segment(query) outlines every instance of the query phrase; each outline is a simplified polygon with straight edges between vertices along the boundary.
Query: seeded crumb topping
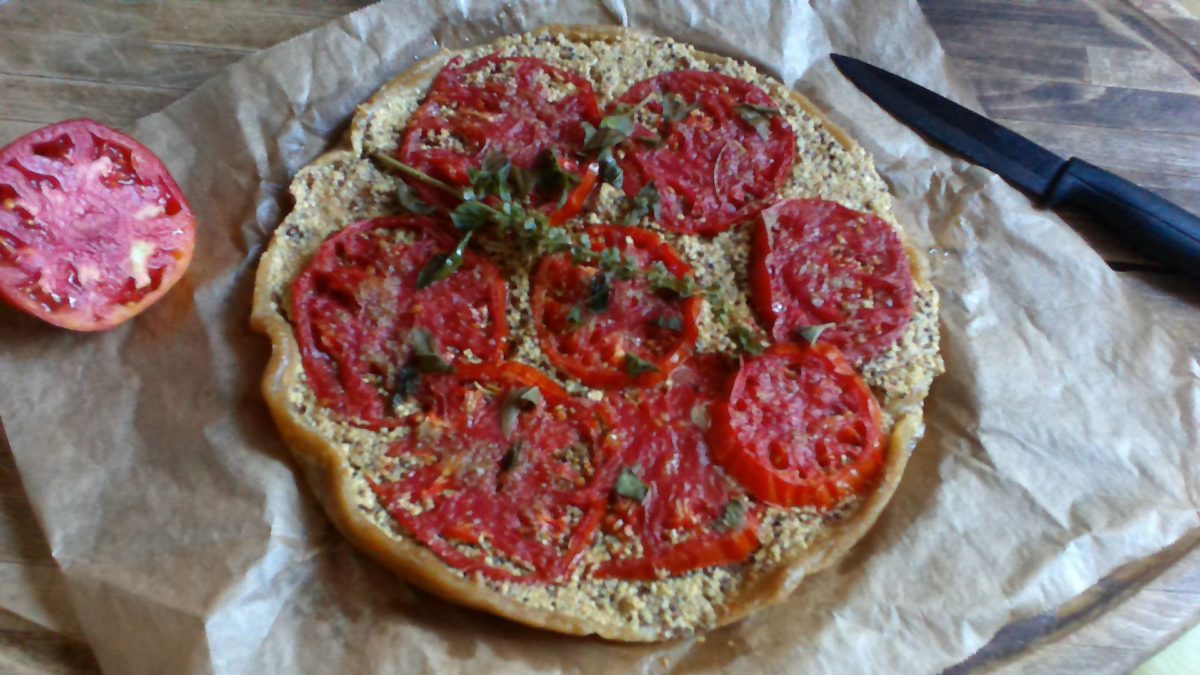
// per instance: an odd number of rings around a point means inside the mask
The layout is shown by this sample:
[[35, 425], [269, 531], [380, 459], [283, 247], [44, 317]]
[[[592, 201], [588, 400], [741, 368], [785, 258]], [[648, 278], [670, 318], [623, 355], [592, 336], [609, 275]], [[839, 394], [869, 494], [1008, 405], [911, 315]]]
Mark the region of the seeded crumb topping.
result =
[[[466, 63], [494, 51], [503, 56], [532, 56], [590, 80], [603, 108], [639, 80], [678, 69], [715, 71], [755, 83], [770, 95], [796, 134], [799, 155], [779, 198], [820, 197], [875, 214], [900, 229], [891, 211], [891, 198], [865, 150], [846, 146], [802, 107], [790, 90], [746, 64], [723, 58], [710, 59], [674, 40], [630, 33], [624, 39], [576, 41], [555, 32], [514, 35], [464, 53]], [[759, 530], [760, 548], [747, 563], [650, 581], [596, 579], [590, 575], [600, 562], [641, 553], [637, 537], [620, 537], [600, 530], [569, 579], [554, 585], [502, 582], [476, 577], [475, 582], [533, 608], [556, 611], [601, 625], [616, 625], [662, 637], [687, 634], [717, 625], [729, 599], [768, 570], [808, 549], [829, 526], [853, 514], [858, 504], [852, 500], [830, 514], [801, 509], [767, 508]], [[297, 203], [277, 232], [261, 264], [271, 292], [272, 310], [286, 319], [289, 315], [291, 284], [329, 234], [363, 219], [400, 211], [395, 196], [398, 182], [363, 158], [371, 152], [391, 152], [424, 93], [422, 87], [396, 88], [359, 108], [366, 121], [353, 151], [333, 154], [300, 171], [291, 187]], [[709, 290], [698, 321], [697, 352], [736, 352], [739, 347], [728, 326], [741, 326], [766, 342], [748, 303], [749, 232], [741, 226], [714, 237], [665, 233], [646, 216], [639, 225], [658, 231], [691, 267], [698, 283]], [[287, 395], [290, 411], [337, 449], [354, 474], [355, 507], [390, 538], [403, 539], [408, 536], [378, 502], [367, 481], [395, 481], [420, 463], [420, 457], [390, 457], [388, 451], [409, 429], [367, 430], [339, 420], [318, 405], [300, 370]], [[938, 353], [937, 294], [929, 283], [918, 279], [912, 320], [900, 340], [862, 369], [865, 377], [892, 420], [919, 405], [942, 366]], [[501, 268], [508, 283], [509, 358], [536, 368], [558, 381], [570, 394], [601, 402], [607, 394], [556, 374], [541, 351], [530, 317], [530, 262], [510, 253], [504, 242], [485, 241], [482, 247]], [[583, 217], [566, 225], [572, 228], [617, 223], [630, 207], [621, 191], [603, 184]], [[552, 101], [572, 95], [575, 87], [540, 73]], [[416, 514], [432, 505], [404, 498], [399, 506]], [[410, 433], [439, 434], [435, 421], [423, 421]], [[428, 146], [454, 149], [452, 138], [425, 138]], [[497, 558], [485, 547], [463, 553]]]

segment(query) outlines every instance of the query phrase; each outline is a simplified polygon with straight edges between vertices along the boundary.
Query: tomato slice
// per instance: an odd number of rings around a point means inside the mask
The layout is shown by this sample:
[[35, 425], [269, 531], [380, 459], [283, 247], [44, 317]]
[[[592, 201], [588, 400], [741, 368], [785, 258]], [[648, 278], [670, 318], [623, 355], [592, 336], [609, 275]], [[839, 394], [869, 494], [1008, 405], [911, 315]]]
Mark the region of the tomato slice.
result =
[[0, 150], [0, 297], [15, 307], [52, 324], [73, 330], [93, 331], [111, 328], [138, 314], [166, 293], [182, 277], [191, 260], [195, 237], [195, 220], [177, 184], [159, 159], [135, 140], [92, 120], [65, 121], [33, 131]]
[[[716, 234], [753, 215], [775, 195], [791, 171], [796, 145], [793, 131], [781, 115], [775, 113], [775, 104], [765, 92], [747, 81], [713, 72], [678, 71], [667, 73], [636, 83], [617, 103], [629, 106], [642, 105], [638, 118], [644, 120], [617, 154], [624, 176], [623, 189], [630, 198], [653, 182], [661, 200], [658, 223], [670, 232]], [[663, 101], [675, 102], [667, 108], [676, 120], [665, 115]]]
[[434, 257], [454, 249], [454, 241], [439, 233], [448, 228], [442, 221], [416, 216], [367, 219], [327, 238], [293, 286], [293, 321], [308, 382], [321, 405], [370, 428], [397, 424], [393, 403], [412, 383], [416, 366], [432, 359], [420, 360], [422, 348], [451, 365], [469, 356], [480, 361], [503, 358], [507, 333], [505, 285], [496, 266], [469, 251], [464, 254], [461, 267], [446, 278], [419, 289], [418, 278]]
[[448, 564], [464, 572], [498, 580], [549, 581], [562, 578], [578, 563], [603, 512], [611, 448], [604, 439], [608, 421], [603, 411], [569, 395], [534, 368], [510, 363], [459, 367], [457, 375], [432, 377], [429, 411], [413, 421], [411, 432], [388, 452], [402, 469], [399, 479], [375, 484], [373, 489], [391, 516]]
[[871, 360], [902, 335], [913, 313], [914, 284], [905, 250], [894, 228], [874, 215], [853, 211], [833, 202], [818, 200], [788, 200], [764, 210], [755, 227], [752, 243], [751, 277], [753, 305], [775, 339], [780, 342], [798, 340], [797, 330], [823, 324], [834, 324], [820, 334], [819, 341], [838, 347], [853, 363], [861, 364]]
[[874, 396], [837, 348], [822, 344], [807, 346], [776, 344], [761, 355], [745, 360], [731, 383], [726, 399], [715, 407], [711, 436], [715, 459], [755, 497], [769, 503], [788, 507], [805, 506], [825, 511], [865, 489], [876, 478], [885, 456], [881, 413]]
[[678, 575], [697, 569], [743, 562], [758, 548], [757, 529], [762, 509], [710, 459], [706, 436], [713, 406], [722, 398], [729, 378], [737, 365], [728, 357], [712, 354], [693, 357], [671, 372], [669, 381], [647, 389], [632, 389], [606, 398], [615, 424], [614, 433], [620, 448], [621, 469], [631, 472], [646, 489], [641, 500], [614, 493], [601, 530], [609, 540], [627, 543], [636, 539], [642, 555], [617, 555], [599, 567], [597, 576], [632, 579], [653, 579], [665, 574]]
[[[668, 290], [655, 289], [643, 274], [624, 279], [620, 275], [602, 271], [598, 264], [576, 264], [568, 253], [545, 256], [535, 269], [531, 291], [531, 309], [543, 352], [556, 369], [592, 387], [615, 389], [632, 385], [648, 386], [660, 382], [690, 353], [697, 336], [696, 319], [701, 308], [698, 296], [683, 298]], [[640, 228], [600, 226], [585, 229], [594, 251], [618, 250], [624, 258], [633, 260], [641, 270], [648, 270], [658, 263], [677, 280], [688, 276], [691, 270], [658, 235]]]
[[[408, 124], [397, 153], [400, 160], [448, 183], [466, 186], [469, 182], [469, 170], [478, 168], [489, 154], [498, 153], [507, 157], [515, 168], [533, 170], [549, 154], [568, 157], [580, 151], [584, 141], [584, 122], [597, 125], [601, 116], [591, 84], [584, 78], [535, 58], [488, 56], [466, 64], [461, 57], [452, 60], [436, 77], [425, 99]], [[432, 203], [452, 206], [446, 195], [416, 183], [413, 187]], [[534, 205], [559, 200], [560, 193], [532, 194]]]

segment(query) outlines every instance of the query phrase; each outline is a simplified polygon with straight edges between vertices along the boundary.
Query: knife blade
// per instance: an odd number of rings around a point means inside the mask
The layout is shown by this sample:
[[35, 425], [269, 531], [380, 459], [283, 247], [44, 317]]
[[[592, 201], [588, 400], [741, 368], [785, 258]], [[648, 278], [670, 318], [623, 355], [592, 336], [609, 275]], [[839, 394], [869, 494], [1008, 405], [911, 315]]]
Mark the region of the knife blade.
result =
[[930, 90], [897, 75], [852, 57], [833, 53], [832, 60], [839, 70], [870, 98], [904, 124], [966, 158], [994, 172], [1030, 196], [1043, 207], [1081, 210], [1106, 222], [1143, 254], [1165, 263], [1186, 274], [1200, 277], [1200, 218], [1133, 183], [1077, 157], [1065, 159], [1030, 140]]

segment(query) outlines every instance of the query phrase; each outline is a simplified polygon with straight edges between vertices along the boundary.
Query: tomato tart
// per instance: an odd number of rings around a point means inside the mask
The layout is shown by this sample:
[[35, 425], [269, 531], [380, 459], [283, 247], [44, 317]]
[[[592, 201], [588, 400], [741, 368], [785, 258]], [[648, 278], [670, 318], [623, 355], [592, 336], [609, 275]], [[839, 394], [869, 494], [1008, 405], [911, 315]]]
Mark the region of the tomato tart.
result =
[[922, 426], [922, 403], [942, 365], [938, 352], [937, 298], [925, 264], [890, 210], [891, 198], [866, 153], [799, 94], [743, 63], [630, 29], [553, 26], [464, 51], [437, 53], [393, 80], [358, 108], [345, 142], [300, 171], [290, 187], [296, 204], [276, 232], [258, 267], [252, 322], [274, 345], [262, 388], [277, 425], [332, 520], [354, 544], [412, 583], [445, 598], [539, 628], [624, 641], [659, 641], [713, 629], [788, 596], [806, 576], [837, 561], [867, 532], [895, 490]]

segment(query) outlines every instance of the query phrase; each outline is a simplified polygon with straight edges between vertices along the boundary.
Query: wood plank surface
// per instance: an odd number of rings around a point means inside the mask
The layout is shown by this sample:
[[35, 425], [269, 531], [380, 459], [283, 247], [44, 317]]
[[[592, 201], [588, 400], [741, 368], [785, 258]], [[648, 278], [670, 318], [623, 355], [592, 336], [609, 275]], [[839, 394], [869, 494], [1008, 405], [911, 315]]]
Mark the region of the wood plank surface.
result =
[[[984, 113], [1062, 154], [1080, 155], [1200, 213], [1200, 41], [1200, 0], [921, 0], [921, 5], [957, 71], [975, 89]], [[0, 145], [45, 123], [85, 115], [119, 127], [165, 106], [248, 53], [276, 44], [366, 4], [368, 0], [19, 0], [0, 3]], [[1009, 626], [979, 653], [950, 672], [1112, 673], [1129, 671], [1200, 620], [1200, 546], [1193, 540], [1123, 569], [1059, 611]], [[0, 424], [0, 672], [94, 672], [97, 665], [74, 623], [51, 553], [34, 520]], [[1192, 337], [1200, 352], [1200, 295], [1195, 285], [1142, 259], [1087, 218], [1068, 218], [1111, 263], [1156, 307], [1163, 322], [1179, 335]]]

